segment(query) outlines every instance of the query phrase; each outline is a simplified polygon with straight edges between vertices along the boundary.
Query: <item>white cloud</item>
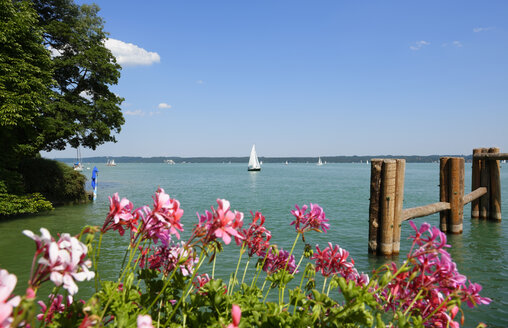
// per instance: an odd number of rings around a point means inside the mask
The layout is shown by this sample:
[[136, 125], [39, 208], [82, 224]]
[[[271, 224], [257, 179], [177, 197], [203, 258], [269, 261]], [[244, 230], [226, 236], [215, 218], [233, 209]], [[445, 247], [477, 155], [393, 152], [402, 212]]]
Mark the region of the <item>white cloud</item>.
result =
[[105, 40], [105, 45], [112, 53], [115, 56], [118, 63], [123, 66], [138, 66], [143, 65], [145, 66], [160, 62], [160, 57], [158, 53], [154, 52], [150, 52], [131, 43], [126, 43], [122, 41], [110, 38]]
[[463, 44], [459, 41], [453, 41], [452, 44], [453, 46], [458, 47], [463, 47]]
[[422, 48], [426, 46], [430, 45], [430, 42], [429, 42], [422, 40], [423, 41], [418, 41], [413, 43], [409, 48], [414, 51], [420, 50]]
[[494, 29], [493, 27], [476, 27], [478, 28], [473, 28], [473, 32], [476, 33], [488, 31]]
[[143, 116], [146, 114], [141, 110], [136, 110], [132, 111], [128, 110], [124, 112], [125, 115], [132, 116]]
[[196, 83], [199, 84], [204, 84], [204, 81], [202, 80], [197, 80]]
[[159, 109], [170, 109], [172, 106], [166, 103], [160, 103], [158, 106]]

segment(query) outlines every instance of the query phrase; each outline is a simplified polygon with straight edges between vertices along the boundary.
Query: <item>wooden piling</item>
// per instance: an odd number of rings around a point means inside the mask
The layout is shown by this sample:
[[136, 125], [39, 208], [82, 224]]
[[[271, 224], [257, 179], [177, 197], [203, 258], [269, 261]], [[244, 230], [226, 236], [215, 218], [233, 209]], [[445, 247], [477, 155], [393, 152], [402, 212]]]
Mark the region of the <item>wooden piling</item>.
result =
[[[489, 165], [487, 165], [488, 160], [482, 159], [480, 165], [480, 184], [482, 187], [486, 187], [488, 191], [485, 195], [480, 198], [480, 208], [479, 219], [488, 219], [489, 215], [490, 203], [490, 170]], [[481, 148], [481, 153], [488, 153], [488, 148]]]
[[[496, 221], [501, 221], [501, 197], [500, 174], [500, 165], [499, 160], [494, 160], [492, 159], [487, 161], [489, 167], [490, 175], [490, 198], [489, 219]], [[489, 149], [489, 153], [499, 153], [499, 148], [494, 147]]]
[[405, 165], [405, 159], [396, 159], [396, 176], [395, 197], [394, 212], [393, 235], [393, 239], [392, 254], [400, 254], [400, 242], [401, 230], [402, 216], [404, 193]]
[[[481, 175], [480, 165], [481, 161], [479, 159], [475, 159], [474, 156], [475, 154], [479, 154], [481, 153], [481, 149], [477, 148], [473, 149], [472, 168], [472, 178], [471, 191], [474, 191], [481, 186], [480, 183], [480, 173]], [[479, 199], [476, 199], [472, 201], [471, 206], [471, 217], [472, 219], [476, 219], [480, 217], [480, 203]]]
[[371, 159], [371, 173], [370, 194], [369, 217], [369, 240], [368, 247], [369, 253], [376, 254], [378, 247], [379, 224], [381, 200], [381, 176], [383, 161], [382, 159]]
[[449, 187], [448, 194], [450, 206], [450, 217], [448, 223], [447, 232], [450, 232], [454, 234], [461, 234], [463, 230], [463, 208], [464, 186], [464, 158], [453, 157], [449, 159], [450, 163], [449, 174]]
[[397, 165], [396, 160], [390, 159], [385, 159], [383, 162], [381, 187], [382, 191], [381, 222], [381, 230], [379, 250], [382, 255], [391, 255], [393, 250], [393, 235], [394, 217], [395, 201], [396, 179], [396, 169]]
[[[440, 202], [449, 202], [448, 192], [449, 188], [448, 183], [449, 185], [449, 157], [441, 157], [440, 160], [440, 179], [439, 177]], [[447, 232], [449, 217], [450, 212], [446, 210], [440, 212], [440, 230], [443, 232]]]

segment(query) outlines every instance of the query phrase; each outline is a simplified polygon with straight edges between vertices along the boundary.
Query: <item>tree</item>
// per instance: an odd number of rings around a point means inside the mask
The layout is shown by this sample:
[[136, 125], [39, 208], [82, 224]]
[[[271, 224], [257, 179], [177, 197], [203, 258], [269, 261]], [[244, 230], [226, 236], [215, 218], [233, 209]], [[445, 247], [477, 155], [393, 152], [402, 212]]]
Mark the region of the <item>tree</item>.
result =
[[45, 49], [42, 43], [42, 31], [38, 26], [37, 14], [27, 1], [15, 2], [8, 0], [0, 0], [0, 137], [4, 148], [3, 155], [13, 155], [17, 153], [31, 155], [37, 152], [42, 145], [36, 143], [40, 142], [32, 126], [39, 121], [42, 114], [47, 110], [52, 78], [52, 66], [48, 50]]
[[105, 142], [116, 141], [114, 134], [120, 132], [124, 119], [119, 106], [124, 99], [112, 93], [108, 86], [118, 83], [121, 67], [116, 63], [115, 56], [103, 45], [107, 35], [103, 30], [103, 20], [98, 15], [99, 8], [95, 5], [75, 5], [72, 0], [33, 0], [34, 6], [39, 15], [39, 23], [44, 31], [44, 43], [52, 52], [55, 85], [49, 106], [40, 123], [38, 131], [45, 141], [42, 150], [64, 149], [68, 143], [73, 147], [83, 146], [94, 149]]

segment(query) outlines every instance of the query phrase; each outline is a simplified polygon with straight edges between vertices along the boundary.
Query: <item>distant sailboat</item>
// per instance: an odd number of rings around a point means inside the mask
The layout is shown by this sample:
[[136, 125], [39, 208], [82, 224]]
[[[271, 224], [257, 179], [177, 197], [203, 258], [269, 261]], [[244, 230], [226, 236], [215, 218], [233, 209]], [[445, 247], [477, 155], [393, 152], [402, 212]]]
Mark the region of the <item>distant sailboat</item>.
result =
[[77, 158], [76, 163], [73, 164], [73, 167], [75, 171], [82, 171], [83, 169], [81, 161], [81, 153], [79, 147], [79, 146], [75, 149], [77, 149]]
[[285, 161], [285, 165], [288, 165], [288, 161]]
[[320, 166], [323, 165], [323, 161], [322, 163], [320, 156], [318, 159], [318, 161], [316, 165]]
[[115, 166], [117, 165], [114, 160], [114, 159], [109, 160], [109, 158], [106, 164], [106, 166]]
[[255, 145], [253, 145], [251, 151], [248, 166], [248, 171], [259, 171], [261, 170], [261, 166], [258, 159], [255, 148]]

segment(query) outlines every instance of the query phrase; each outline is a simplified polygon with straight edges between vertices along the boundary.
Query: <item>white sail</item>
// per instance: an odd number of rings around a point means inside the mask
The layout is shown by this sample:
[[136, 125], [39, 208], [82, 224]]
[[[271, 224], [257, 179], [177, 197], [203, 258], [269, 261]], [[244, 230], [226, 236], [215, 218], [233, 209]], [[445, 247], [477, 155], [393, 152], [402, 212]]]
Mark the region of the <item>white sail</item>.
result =
[[320, 157], [319, 156], [317, 165], [322, 166], [320, 165], [324, 165], [323, 164]]
[[255, 147], [255, 145], [253, 145], [251, 151], [248, 166], [248, 170], [251, 171], [259, 171], [261, 168], [256, 152]]

